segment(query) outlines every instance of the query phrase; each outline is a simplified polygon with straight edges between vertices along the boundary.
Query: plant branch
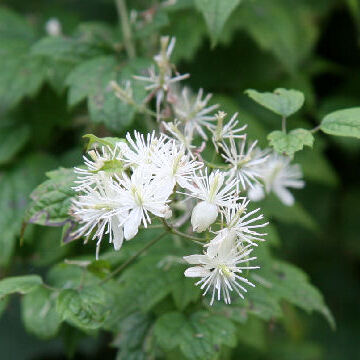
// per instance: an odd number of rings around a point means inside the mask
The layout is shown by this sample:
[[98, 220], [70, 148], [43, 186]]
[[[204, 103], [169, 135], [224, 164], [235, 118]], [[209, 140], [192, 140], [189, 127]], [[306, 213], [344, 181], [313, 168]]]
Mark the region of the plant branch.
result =
[[132, 41], [132, 37], [131, 26], [130, 26], [128, 14], [125, 0], [115, 0], [116, 5], [118, 14], [119, 14], [119, 18], [123, 36], [124, 38], [124, 44], [129, 58], [131, 59], [136, 57], [136, 53], [134, 45]]
[[282, 118], [282, 130], [285, 134], [286, 132], [286, 118], [284, 115]]
[[309, 131], [312, 133], [314, 133], [320, 130], [321, 126], [321, 124], [318, 125], [311, 130]]
[[99, 283], [102, 284], [106, 282], [122, 271], [142, 254], [152, 246], [160, 240], [166, 235], [167, 235], [167, 232], [164, 232], [154, 239], [146, 244], [144, 247], [126, 261], [113, 271], [104, 279]]
[[205, 241], [205, 239], [204, 239], [187, 234], [176, 229], [166, 222], [167, 221], [163, 219], [163, 223], [168, 232], [193, 241], [200, 242], [200, 243]]

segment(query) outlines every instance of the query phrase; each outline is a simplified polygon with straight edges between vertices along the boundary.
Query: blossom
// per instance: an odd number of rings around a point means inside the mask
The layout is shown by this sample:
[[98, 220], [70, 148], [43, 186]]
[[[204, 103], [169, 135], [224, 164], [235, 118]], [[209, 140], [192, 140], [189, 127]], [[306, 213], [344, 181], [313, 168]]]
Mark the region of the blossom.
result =
[[181, 95], [177, 96], [173, 104], [173, 107], [176, 118], [183, 124], [185, 137], [193, 138], [194, 133], [198, 133], [204, 140], [207, 140], [207, 136], [203, 128], [212, 128], [216, 127], [212, 123], [217, 118], [211, 114], [219, 105], [213, 105], [207, 106], [208, 103], [212, 96], [212, 94], [208, 94], [203, 97], [203, 89], [199, 89], [197, 96], [194, 96], [188, 87], [184, 87], [182, 90]]
[[123, 209], [129, 213], [121, 223], [124, 227], [124, 237], [128, 240], [134, 238], [141, 223], [146, 227], [148, 223], [151, 223], [151, 219], [149, 213], [162, 218], [167, 218], [171, 217], [171, 210], [167, 204], [169, 201], [168, 199], [171, 193], [168, 189], [163, 187], [161, 183], [157, 181], [151, 176], [140, 168], [135, 169], [131, 177], [124, 175], [122, 179], [118, 179], [121, 187], [119, 195]]
[[196, 146], [192, 145], [192, 140], [193, 140], [192, 136], [186, 136], [180, 129], [180, 124], [179, 120], [174, 122], [162, 122], [162, 126], [164, 127], [166, 131], [170, 133], [180, 145], [184, 146], [184, 148], [188, 151], [189, 155], [193, 157], [192, 151], [195, 147]]
[[250, 190], [249, 197], [255, 201], [260, 200], [265, 196], [265, 192], [268, 193], [273, 192], [285, 205], [290, 206], [294, 204], [294, 197], [287, 188], [292, 188], [299, 189], [304, 187], [305, 183], [302, 179], [302, 172], [300, 166], [297, 164], [290, 165], [291, 160], [289, 157], [280, 155], [274, 152], [270, 156], [260, 169], [261, 178], [264, 184], [263, 188], [259, 183], [255, 188]]
[[[240, 183], [243, 189], [252, 188], [256, 182], [257, 183], [260, 176], [260, 166], [265, 163], [268, 157], [267, 151], [262, 151], [256, 147], [257, 141], [252, 142], [246, 149], [246, 136], [237, 147], [233, 136], [230, 137], [230, 147], [224, 142], [220, 143], [224, 153], [222, 156], [226, 162], [231, 163], [231, 168], [229, 171], [229, 180], [236, 178]], [[237, 190], [239, 190], [239, 183], [237, 186]]]
[[258, 245], [253, 241], [264, 241], [264, 237], [268, 234], [258, 232], [257, 229], [262, 228], [268, 225], [268, 222], [258, 222], [264, 219], [263, 214], [259, 214], [259, 208], [249, 211], [246, 210], [250, 201], [245, 198], [242, 202], [235, 205], [234, 207], [228, 208], [222, 211], [225, 219], [226, 226], [221, 230], [217, 232], [218, 236], [213, 241], [213, 245], [224, 236], [228, 234], [232, 234], [236, 237], [238, 244], [248, 243], [255, 246]]
[[48, 35], [53, 36], [60, 36], [62, 33], [62, 26], [60, 21], [56, 18], [51, 18], [46, 22], [45, 27], [45, 29]]
[[134, 130], [134, 140], [128, 132], [126, 136], [127, 143], [123, 142], [119, 142], [118, 145], [122, 152], [122, 160], [134, 169], [138, 167], [148, 167], [151, 172], [151, 166], [154, 166], [154, 161], [163, 153], [167, 153], [169, 149], [168, 139], [162, 134], [158, 137], [156, 136], [155, 131], [147, 134], [145, 139], [144, 135]]
[[82, 188], [83, 194], [74, 199], [72, 203], [72, 214], [81, 226], [73, 233], [74, 237], [85, 237], [87, 241], [90, 237], [97, 240], [96, 258], [98, 259], [100, 245], [104, 235], [109, 233], [109, 242], [113, 243], [115, 250], [119, 250], [123, 242], [123, 229], [121, 225], [126, 215], [126, 212], [122, 205], [122, 200], [119, 196], [121, 190], [119, 184], [112, 179], [104, 176], [97, 178], [96, 187], [86, 187]]
[[85, 188], [90, 187], [96, 183], [105, 175], [112, 176], [115, 172], [119, 174], [123, 167], [123, 163], [121, 160], [120, 150], [118, 146], [116, 146], [113, 148], [109, 146], [102, 146], [100, 150], [98, 149], [91, 150], [87, 153], [89, 157], [83, 156], [85, 168], [79, 167], [74, 167], [74, 172], [78, 174], [78, 179], [74, 181], [76, 185], [73, 190], [80, 191]]
[[224, 119], [227, 115], [224, 111], [219, 111], [216, 115], [217, 122], [216, 127], [208, 128], [212, 133], [212, 141], [217, 151], [218, 149], [218, 144], [227, 139], [233, 138], [234, 139], [239, 138], [243, 138], [246, 136], [243, 134], [238, 134], [246, 129], [247, 125], [241, 126], [243, 127], [238, 127], [238, 120], [236, 120], [238, 113], [235, 113], [231, 118], [229, 122], [224, 125]]
[[185, 149], [183, 145], [178, 146], [176, 142], [172, 141], [170, 146], [167, 148], [167, 152], [158, 153], [158, 156], [154, 160], [154, 164], [158, 169], [156, 173], [157, 180], [163, 183], [171, 191], [176, 184], [184, 188], [189, 188], [194, 172], [202, 167], [204, 163], [190, 159], [188, 155], [185, 153]]
[[206, 168], [204, 176], [200, 170], [200, 175], [194, 175], [193, 180], [194, 185], [189, 188], [190, 192], [186, 195], [200, 199], [201, 201], [194, 207], [191, 220], [194, 231], [201, 232], [206, 230], [217, 218], [219, 208], [227, 207], [231, 207], [234, 205], [238, 198], [235, 194], [235, 190], [236, 180], [232, 181], [227, 184], [224, 184], [224, 174], [217, 170], [208, 176]]
[[165, 94], [169, 89], [171, 85], [175, 83], [185, 79], [189, 77], [189, 74], [182, 74], [184, 75], [177, 74], [173, 78], [173, 70], [174, 66], [170, 63], [170, 57], [173, 51], [175, 44], [175, 38], [171, 39], [167, 36], [161, 38], [161, 49], [160, 53], [154, 56], [154, 60], [158, 68], [158, 73], [155, 69], [155, 67], [151, 67], [149, 70], [149, 77], [141, 76], [134, 76], [134, 79], [150, 83], [144, 88], [149, 91], [153, 91], [156, 95], [156, 106], [158, 118], [159, 119], [160, 110], [160, 106], [164, 98]]
[[247, 289], [242, 285], [245, 284], [255, 287], [256, 286], [243, 276], [241, 276], [244, 270], [258, 269], [258, 266], [248, 266], [248, 262], [257, 259], [249, 256], [253, 250], [249, 245], [242, 247], [237, 245], [232, 236], [223, 236], [222, 240], [216, 251], [210, 254], [209, 250], [202, 255], [195, 255], [185, 256], [183, 259], [192, 265], [197, 265], [187, 269], [184, 273], [186, 277], [198, 277], [202, 278], [194, 285], [200, 285], [201, 290], [204, 290], [203, 295], [205, 295], [212, 289], [210, 305], [212, 305], [216, 296], [218, 301], [222, 296], [226, 304], [231, 303], [230, 293], [234, 290], [241, 298], [245, 298], [242, 292], [247, 292]]

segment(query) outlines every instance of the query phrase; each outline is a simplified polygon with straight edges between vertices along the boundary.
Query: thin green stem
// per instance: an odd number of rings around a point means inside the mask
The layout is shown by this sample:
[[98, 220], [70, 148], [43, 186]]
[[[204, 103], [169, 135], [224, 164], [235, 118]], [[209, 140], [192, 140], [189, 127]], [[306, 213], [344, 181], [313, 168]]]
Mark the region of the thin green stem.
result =
[[310, 131], [311, 133], [315, 133], [320, 130], [321, 126], [321, 124], [318, 125], [311, 130]]
[[102, 284], [106, 282], [118, 274], [134, 261], [142, 254], [152, 246], [155, 244], [165, 236], [168, 232], [166, 231], [155, 238], [151, 241], [147, 243], [144, 247], [135, 254], [122, 264], [113, 271], [105, 278], [99, 283]]
[[125, 49], [126, 49], [129, 58], [131, 59], [136, 57], [136, 51], [134, 45], [132, 41], [132, 36], [131, 27], [129, 21], [128, 13], [125, 0], [115, 0], [116, 5], [119, 16], [120, 23], [124, 40]]
[[231, 165], [216, 164], [208, 161], [204, 160], [205, 164], [209, 167], [215, 169], [222, 169], [227, 170], [231, 168]]
[[169, 224], [163, 218], [163, 223], [167, 230], [167, 231], [179, 236], [193, 241], [200, 242], [200, 243], [206, 241], [206, 239], [201, 238], [190, 235], [180, 231], [173, 227]]
[[284, 117], [286, 116], [282, 117], [282, 130], [285, 134], [286, 132], [286, 117]]

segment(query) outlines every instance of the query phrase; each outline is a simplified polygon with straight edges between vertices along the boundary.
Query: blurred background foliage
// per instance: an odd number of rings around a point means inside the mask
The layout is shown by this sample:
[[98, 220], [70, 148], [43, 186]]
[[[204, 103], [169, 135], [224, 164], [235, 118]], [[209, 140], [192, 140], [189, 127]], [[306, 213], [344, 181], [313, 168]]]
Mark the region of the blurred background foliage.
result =
[[[278, 118], [255, 104], [243, 93], [248, 87], [267, 92], [279, 87], [298, 89], [305, 93], [305, 107], [288, 121], [289, 128], [316, 126], [324, 114], [337, 109], [360, 105], [360, 4], [359, 0], [263, 0], [223, 1], [231, 10], [222, 12], [222, 18], [214, 20], [204, 1], [179, 0], [175, 3], [145, 0], [132, 0], [127, 2], [133, 24], [133, 35], [138, 57], [128, 62], [114, 0], [2, 0], [0, 10], [0, 276], [46, 272], [48, 267], [68, 256], [86, 252], [79, 242], [59, 247], [60, 229], [28, 226], [23, 241], [19, 242], [22, 222], [30, 193], [36, 185], [45, 180], [45, 172], [59, 166], [70, 167], [79, 164], [83, 151], [82, 135], [90, 132], [102, 137], [112, 134], [120, 136], [128, 129], [147, 129], [142, 116], [118, 101], [108, 87], [110, 79], [125, 80], [148, 64], [151, 57], [157, 50], [159, 34], [176, 36], [177, 42], [173, 59], [181, 73], [192, 73], [187, 83], [195, 89], [200, 87], [214, 94], [213, 102], [221, 104], [227, 113], [239, 112], [241, 121], [248, 124], [248, 133], [265, 147], [268, 132], [280, 127]], [[278, 230], [278, 245], [273, 249], [278, 256], [301, 267], [321, 291], [336, 320], [337, 328], [334, 332], [318, 314], [308, 315], [289, 304], [283, 304], [283, 320], [263, 322], [257, 318], [251, 318], [238, 329], [239, 342], [231, 358], [291, 360], [331, 360], [360, 358], [359, 338], [360, 334], [360, 241], [359, 237], [360, 199], [360, 141], [354, 139], [317, 135], [314, 150], [306, 149], [295, 155], [295, 161], [301, 163], [307, 184], [305, 189], [296, 193], [298, 204], [295, 210], [284, 211], [269, 202], [263, 204], [265, 211], [269, 211]], [[1, 359], [62, 359], [71, 353], [77, 359], [131, 359], [115, 350], [137, 345], [126, 338], [126, 321], [112, 347], [107, 346], [111, 339], [107, 332], [94, 336], [64, 325], [55, 339], [42, 341], [25, 331], [34, 326], [19, 309], [19, 297], [12, 297], [10, 304], [0, 303], [0, 332]], [[46, 34], [45, 25], [50, 18], [57, 18], [61, 22], [63, 36], [51, 37]], [[166, 305], [163, 301], [154, 311], [163, 312]], [[176, 351], [167, 358], [181, 358]], [[144, 325], [146, 319], [131, 319]], [[225, 352], [220, 356], [225, 359], [231, 356]]]

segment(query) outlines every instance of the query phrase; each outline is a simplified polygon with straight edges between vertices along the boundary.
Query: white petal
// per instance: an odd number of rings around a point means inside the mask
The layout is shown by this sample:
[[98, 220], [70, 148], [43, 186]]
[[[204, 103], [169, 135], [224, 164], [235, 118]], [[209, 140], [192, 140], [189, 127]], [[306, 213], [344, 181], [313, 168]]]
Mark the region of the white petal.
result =
[[195, 206], [192, 213], [191, 221], [194, 231], [198, 232], [202, 232], [206, 230], [212, 223], [214, 223], [217, 218], [218, 214], [218, 210], [216, 205], [209, 203], [205, 201], [202, 201]]
[[209, 271], [200, 266], [194, 266], [196, 267], [191, 267], [185, 270], [184, 275], [187, 277], [204, 277], [208, 275], [209, 275]]
[[190, 264], [203, 264], [204, 262], [203, 260], [205, 256], [204, 255], [200, 255], [194, 254], [196, 255], [185, 256], [182, 258]]
[[140, 208], [136, 208], [130, 212], [128, 217], [125, 223], [124, 224], [124, 235], [126, 240], [129, 240], [135, 237], [138, 232], [138, 228], [140, 225], [142, 217], [142, 212]]

